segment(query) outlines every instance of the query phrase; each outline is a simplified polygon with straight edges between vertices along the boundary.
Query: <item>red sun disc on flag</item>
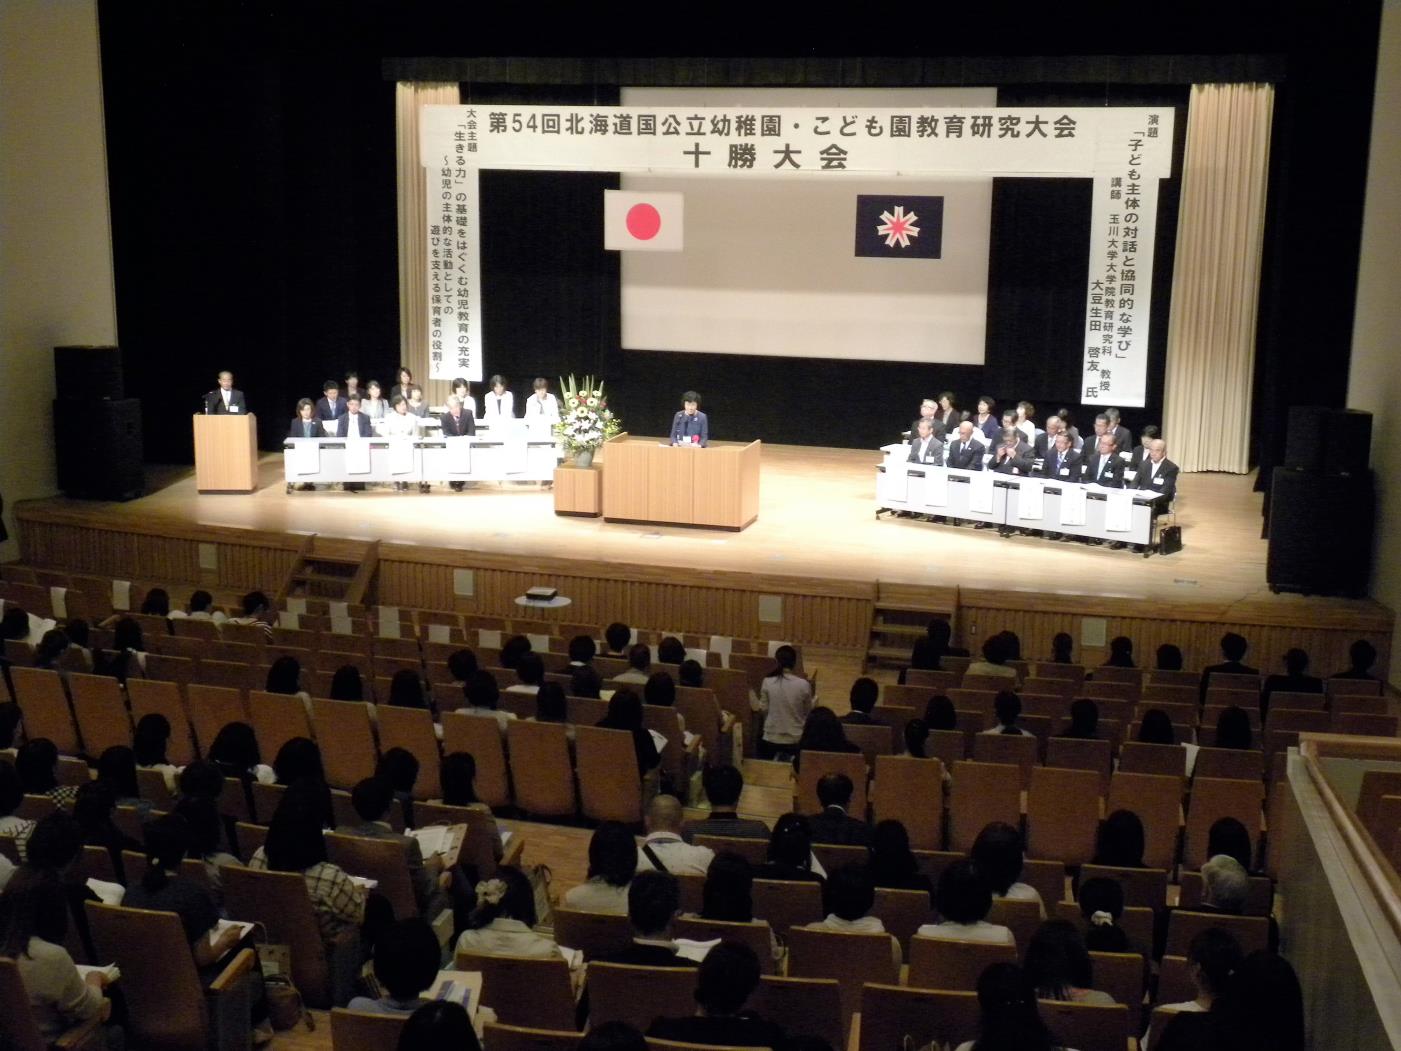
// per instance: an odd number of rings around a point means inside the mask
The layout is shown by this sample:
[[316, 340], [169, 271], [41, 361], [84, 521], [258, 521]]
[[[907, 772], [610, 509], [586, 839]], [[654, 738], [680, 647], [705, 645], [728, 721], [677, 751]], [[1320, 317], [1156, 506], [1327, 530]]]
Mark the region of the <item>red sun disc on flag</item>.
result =
[[650, 240], [656, 236], [660, 229], [661, 223], [661, 217], [657, 209], [652, 204], [640, 203], [631, 207], [627, 212], [625, 223], [628, 233], [637, 240]]

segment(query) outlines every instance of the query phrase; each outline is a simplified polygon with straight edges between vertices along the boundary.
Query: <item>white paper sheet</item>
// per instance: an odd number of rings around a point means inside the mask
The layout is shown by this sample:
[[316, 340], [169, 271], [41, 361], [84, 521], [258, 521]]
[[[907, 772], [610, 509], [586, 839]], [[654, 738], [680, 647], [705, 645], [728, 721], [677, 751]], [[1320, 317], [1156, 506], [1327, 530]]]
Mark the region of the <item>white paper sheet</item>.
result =
[[66, 606], [66, 587], [50, 586], [50, 593], [52, 612], [55, 618], [64, 619], [68, 617]]
[[1107, 496], [1105, 518], [1105, 532], [1129, 532], [1132, 527], [1132, 518], [1133, 496], [1130, 491], [1119, 489], [1108, 491]]
[[428, 624], [428, 641], [432, 643], [443, 644], [448, 644], [451, 640], [451, 628], [449, 625], [437, 624]]
[[730, 658], [732, 650], [732, 637], [712, 635], [709, 640], [708, 648], [720, 655], [722, 667], [729, 668]]
[[286, 608], [289, 612], [300, 615], [307, 613], [307, 606], [306, 599], [301, 597], [289, 597], [286, 600]]
[[333, 614], [330, 618], [330, 629], [332, 634], [348, 636], [354, 634], [354, 630], [353, 621], [348, 617], [338, 617]]
[[1062, 484], [1061, 489], [1060, 514], [1060, 524], [1068, 526], [1082, 526], [1086, 524], [1086, 509], [1087, 493], [1085, 487], [1079, 484]]
[[333, 617], [346, 618], [350, 616], [347, 602], [343, 601], [329, 601], [329, 615]]
[[887, 458], [885, 466], [885, 486], [886, 498], [893, 501], [904, 502], [908, 500], [909, 477], [906, 463], [892, 456]]
[[131, 582], [123, 580], [113, 580], [111, 602], [113, 609], [119, 611], [129, 611], [131, 607]]
[[288, 610], [278, 611], [278, 626], [285, 629], [294, 630], [299, 630], [300, 626], [300, 617], [298, 613]]
[[929, 506], [940, 507], [946, 507], [948, 502], [948, 475], [946, 470], [941, 468], [926, 467], [924, 490], [924, 503]]
[[527, 634], [527, 638], [530, 642], [533, 651], [538, 654], [549, 653], [550, 636], [539, 634]]
[[500, 649], [502, 642], [502, 632], [498, 630], [484, 629], [478, 629], [478, 646], [482, 648], [495, 649]]
[[395, 639], [400, 638], [400, 625], [399, 608], [381, 605], [379, 609], [378, 622], [378, 634], [380, 638]]
[[291, 467], [293, 475], [305, 475], [318, 473], [320, 469], [320, 442], [316, 439], [302, 439], [292, 441]]
[[1030, 478], [1022, 478], [1019, 483], [1018, 518], [1022, 520], [1040, 521], [1043, 517], [1044, 511], [1044, 493], [1041, 480]]
[[792, 644], [786, 641], [770, 640], [767, 645], [767, 656], [771, 658], [775, 656], [778, 649], [784, 646], [791, 646]]
[[126, 889], [122, 884], [89, 877], [85, 882], [88, 889], [92, 891], [105, 905], [121, 905]]
[[708, 651], [701, 648], [688, 648], [685, 649], [686, 659], [690, 660], [694, 660], [704, 668], [707, 664], [708, 658]]
[[504, 466], [504, 472], [508, 474], [517, 474], [526, 472], [528, 468], [528, 452], [524, 433], [518, 432], [507, 438], [503, 446]]
[[414, 468], [414, 439], [402, 436], [397, 436], [389, 440], [389, 465], [391, 474], [398, 475], [413, 473]]
[[472, 439], [469, 435], [445, 438], [446, 461], [448, 474], [470, 474], [472, 459], [471, 455]]
[[970, 473], [969, 478], [970, 491], [969, 496], [969, 511], [978, 514], [991, 514], [993, 510], [994, 477], [992, 473], [985, 470]]
[[369, 474], [371, 469], [371, 454], [370, 443], [367, 439], [355, 438], [348, 438], [345, 443], [345, 469], [347, 474]]

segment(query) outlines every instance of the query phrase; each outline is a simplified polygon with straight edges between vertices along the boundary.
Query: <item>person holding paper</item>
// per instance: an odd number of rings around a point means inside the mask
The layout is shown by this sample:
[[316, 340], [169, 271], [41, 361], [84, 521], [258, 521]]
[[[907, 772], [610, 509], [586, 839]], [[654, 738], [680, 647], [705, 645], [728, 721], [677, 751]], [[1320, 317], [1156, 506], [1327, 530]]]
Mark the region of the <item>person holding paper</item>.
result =
[[671, 429], [671, 445], [688, 445], [704, 447], [708, 446], [708, 419], [705, 413], [699, 411], [699, 395], [694, 391], [686, 391], [683, 395], [683, 409], [675, 414]]
[[225, 369], [219, 373], [217, 379], [217, 388], [205, 396], [205, 412], [212, 415], [223, 414], [246, 414], [247, 408], [244, 393], [233, 388], [233, 374]]
[[910, 440], [908, 462], [937, 465], [943, 463], [944, 443], [934, 435], [932, 420], [921, 417], [916, 426], [916, 433]]
[[483, 418], [491, 422], [501, 419], [514, 418], [514, 398], [512, 392], [507, 389], [505, 380], [500, 374], [491, 376], [489, 382], [491, 390], [483, 396]]
[[419, 843], [414, 837], [395, 832], [389, 822], [389, 815], [396, 802], [393, 787], [385, 778], [372, 777], [363, 779], [354, 786], [351, 795], [352, 806], [361, 820], [358, 824], [340, 826], [336, 831], [344, 835], [395, 841], [402, 846], [417, 905], [421, 915], [431, 919], [447, 908], [448, 902], [442, 888], [445, 882], [441, 855], [424, 857]]
[[983, 469], [983, 457], [986, 447], [973, 438], [973, 423], [964, 420], [959, 426], [957, 439], [950, 445], [947, 458], [947, 467], [978, 471]]
[[1179, 471], [1179, 466], [1166, 459], [1166, 442], [1158, 437], [1149, 441], [1147, 448], [1147, 458], [1139, 469], [1137, 477], [1137, 489], [1153, 492], [1158, 497], [1153, 504], [1155, 512], [1166, 508], [1174, 500], [1176, 482]]

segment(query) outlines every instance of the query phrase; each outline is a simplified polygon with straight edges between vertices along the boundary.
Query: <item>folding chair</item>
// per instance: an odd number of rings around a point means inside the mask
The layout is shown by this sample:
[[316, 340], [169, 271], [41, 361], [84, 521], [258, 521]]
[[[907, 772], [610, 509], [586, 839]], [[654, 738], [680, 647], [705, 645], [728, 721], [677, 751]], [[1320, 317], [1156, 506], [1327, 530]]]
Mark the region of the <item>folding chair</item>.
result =
[[[578, 809], [573, 770], [570, 762], [569, 747], [565, 725], [517, 720], [509, 724], [507, 733], [511, 773], [516, 806], [533, 817], [572, 817]], [[636, 758], [629, 740], [628, 758], [634, 777], [637, 773]]]
[[79, 735], [63, 684], [58, 672], [15, 665], [9, 669], [16, 701], [23, 709], [25, 734], [28, 739], [46, 738], [52, 741], [61, 754], [74, 755], [79, 753]]
[[1061, 1043], [1078, 1051], [1122, 1051], [1127, 1046], [1129, 1031], [1129, 1008], [1121, 1004], [1106, 1006], [1042, 1000], [1038, 1003], [1043, 1021]]
[[791, 929], [820, 921], [825, 916], [821, 884], [814, 882], [755, 879], [753, 883], [753, 914], [755, 918], [767, 921], [781, 940], [785, 942]]
[[1077, 866], [1093, 857], [1100, 818], [1100, 774], [1094, 771], [1044, 767], [1033, 769], [1027, 805], [1027, 853], [1038, 858], [1054, 858], [1071, 867]]
[[983, 942], [961, 941], [916, 935], [911, 941], [908, 978], [908, 985], [913, 988], [947, 990], [975, 991], [978, 979], [986, 968], [995, 963], [1018, 963], [1018, 949], [1015, 945]]
[[992, 763], [1017, 766], [1019, 773], [1019, 788], [1024, 790], [1029, 787], [1033, 770], [1038, 761], [1039, 745], [1037, 737], [1025, 735], [993, 734], [981, 733], [974, 738], [973, 755], [974, 760], [981, 763]]
[[457, 752], [466, 752], [472, 755], [476, 764], [475, 792], [481, 801], [492, 807], [502, 807], [510, 805], [511, 795], [503, 738], [496, 720], [454, 711], [442, 712], [441, 721], [444, 730], [443, 747], [445, 756]]
[[270, 693], [260, 690], [251, 690], [248, 695], [248, 707], [260, 754], [265, 758], [275, 757], [286, 742], [296, 737], [313, 738], [314, 732], [305, 706], [300, 696]]
[[330, 1024], [331, 1046], [334, 1051], [381, 1051], [398, 1045], [401, 1032], [408, 1019], [408, 1015], [361, 1012], [356, 1012], [337, 1006], [330, 1010]]
[[875, 759], [875, 779], [872, 787], [874, 821], [899, 820], [909, 835], [911, 847], [919, 849], [937, 849], [942, 846], [944, 793], [943, 764], [936, 759], [920, 759], [908, 756], [879, 755]]
[[990, 822], [1000, 821], [1019, 828], [1021, 813], [1019, 768], [1011, 765], [965, 761], [954, 764], [952, 772], [953, 785], [950, 795], [949, 846], [954, 851], [967, 852], [982, 829]]
[[[706, 920], [695, 916], [685, 915], [685, 909], [683, 904], [683, 914], [673, 922], [673, 931], [676, 937], [700, 941], [709, 941], [720, 939], [740, 942], [747, 945], [755, 952], [762, 974], [769, 975], [776, 973], [772, 942], [773, 932], [767, 920], [756, 920], [748, 923]], [[554, 916], [558, 917], [560, 910], [556, 909]]]
[[842, 1026], [839, 984], [836, 980], [766, 975], [761, 977], [760, 985], [749, 1001], [749, 1006], [762, 1017], [778, 1024], [792, 1037], [813, 1037], [826, 1041], [831, 1048], [845, 1048], [846, 1031]]

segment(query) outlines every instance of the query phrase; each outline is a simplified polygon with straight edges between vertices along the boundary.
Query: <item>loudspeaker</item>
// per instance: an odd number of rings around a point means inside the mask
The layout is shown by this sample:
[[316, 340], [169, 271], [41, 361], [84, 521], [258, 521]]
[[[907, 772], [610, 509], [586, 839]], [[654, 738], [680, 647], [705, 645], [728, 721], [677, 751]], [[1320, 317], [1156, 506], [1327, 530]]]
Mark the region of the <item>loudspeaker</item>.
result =
[[144, 472], [140, 401], [136, 399], [86, 401], [64, 398], [55, 400], [53, 404], [58, 485], [65, 494], [74, 497], [110, 500], [127, 500], [140, 496], [144, 490]]
[[1374, 528], [1375, 496], [1371, 471], [1351, 475], [1311, 473], [1276, 467], [1271, 481], [1267, 581], [1272, 591], [1288, 590], [1312, 594], [1334, 594], [1361, 597], [1366, 594], [1370, 572]]
[[124, 389], [121, 352], [117, 346], [63, 346], [54, 348], [56, 396], [60, 398], [104, 399], [117, 400], [124, 398]]
[[1366, 471], [1369, 465], [1372, 422], [1372, 413], [1315, 406], [1293, 406], [1289, 410], [1284, 467], [1307, 471], [1319, 471], [1330, 474], [1358, 474]]

